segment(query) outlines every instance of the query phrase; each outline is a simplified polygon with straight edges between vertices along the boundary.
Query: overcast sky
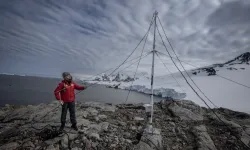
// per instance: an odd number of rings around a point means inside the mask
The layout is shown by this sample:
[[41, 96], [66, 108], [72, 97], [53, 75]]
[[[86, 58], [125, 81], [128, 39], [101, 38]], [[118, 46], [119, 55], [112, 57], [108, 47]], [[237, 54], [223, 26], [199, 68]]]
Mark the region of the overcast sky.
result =
[[[60, 76], [62, 71], [68, 71], [80, 74], [95, 74], [118, 65], [128, 56], [147, 31], [154, 11], [157, 10], [166, 32], [174, 48], [181, 59], [197, 66], [202, 66], [226, 61], [250, 50], [250, 1], [248, 0], [180, 0], [0, 0], [0, 73], [29, 74], [47, 76]], [[140, 72], [150, 72], [152, 58], [149, 56], [142, 60], [139, 69]], [[156, 74], [161, 75], [167, 73], [160, 61], [156, 57]], [[153, 30], [151, 29], [145, 48], [145, 53], [152, 50]], [[159, 35], [156, 33], [156, 50], [166, 53], [162, 45]], [[162, 56], [162, 58], [172, 72], [176, 71], [169, 59]], [[136, 52], [131, 58], [139, 57], [142, 49], [142, 43]], [[135, 71], [135, 64], [133, 68], [128, 68], [127, 71]], [[188, 70], [192, 66], [185, 65]], [[159, 31], [163, 34], [162, 30]]]

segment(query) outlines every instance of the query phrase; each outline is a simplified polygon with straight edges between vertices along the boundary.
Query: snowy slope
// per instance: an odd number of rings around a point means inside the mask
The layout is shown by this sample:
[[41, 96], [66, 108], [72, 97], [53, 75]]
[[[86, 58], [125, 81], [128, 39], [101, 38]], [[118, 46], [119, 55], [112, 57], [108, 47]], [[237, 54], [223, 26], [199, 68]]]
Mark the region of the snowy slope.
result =
[[[242, 86], [229, 81], [222, 78], [218, 76], [207, 76], [203, 74], [199, 75], [196, 75], [190, 74], [191, 77], [199, 87], [217, 106], [222, 107], [229, 108], [235, 110], [247, 112], [250, 112], [250, 89], [248, 89]], [[225, 68], [221, 68], [220, 71], [217, 71], [217, 74], [230, 79], [246, 85], [250, 86], [250, 79], [249, 81], [250, 73], [250, 66], [248, 65], [241, 65], [239, 66], [235, 65], [236, 68], [244, 66], [246, 70], [229, 70]], [[187, 96], [185, 99], [191, 100], [198, 104], [202, 106], [206, 106], [204, 104], [186, 83], [184, 79], [178, 76], [176, 78], [183, 88]], [[173, 80], [172, 78], [168, 76], [160, 79], [158, 80]], [[195, 87], [194, 84], [190, 84], [194, 87]], [[176, 84], [172, 86], [174, 86], [178, 87]], [[197, 87], [194, 89], [198, 91]], [[189, 79], [188, 82], [192, 83]]]
[[[229, 81], [218, 76], [219, 75], [230, 79], [248, 86], [250, 86], [250, 67], [249, 63], [250, 59], [250, 53], [247, 52], [223, 64], [219, 64], [213, 65], [199, 69], [195, 69], [188, 72], [191, 77], [199, 87], [213, 103], [218, 106], [227, 108], [239, 111], [243, 111], [249, 113], [250, 111], [250, 89]], [[197, 96], [192, 90], [186, 83], [184, 79], [178, 74], [174, 74], [178, 81], [181, 85], [187, 94], [187, 97], [184, 99], [189, 99], [202, 106], [206, 106]], [[208, 76], [210, 74], [203, 68], [212, 68], [215, 70], [217, 75], [212, 75]], [[161, 78], [157, 80], [170, 80], [174, 81], [170, 76], [166, 76]], [[197, 87], [194, 89], [198, 91]], [[188, 82], [192, 83], [189, 79]], [[176, 88], [179, 87], [175, 84]], [[190, 84], [194, 87], [194, 84]], [[195, 72], [198, 74], [193, 74]], [[206, 97], [202, 96], [204, 99]], [[214, 105], [210, 105], [211, 107]], [[210, 104], [212, 103], [207, 102]]]

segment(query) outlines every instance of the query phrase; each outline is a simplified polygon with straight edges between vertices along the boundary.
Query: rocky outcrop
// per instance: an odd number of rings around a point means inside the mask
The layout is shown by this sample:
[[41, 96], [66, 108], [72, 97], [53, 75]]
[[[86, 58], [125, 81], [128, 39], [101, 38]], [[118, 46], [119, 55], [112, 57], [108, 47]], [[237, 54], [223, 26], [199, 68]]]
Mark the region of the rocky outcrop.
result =
[[[180, 150], [185, 149], [189, 150], [196, 149], [203, 150], [246, 149], [241, 142], [241, 141], [250, 147], [250, 116], [245, 113], [237, 112], [227, 109], [222, 108], [214, 110], [220, 119], [217, 118], [212, 111], [201, 107], [190, 101], [177, 101], [169, 100], [156, 103], [154, 107], [154, 118], [153, 122], [154, 132], [144, 132], [148, 121], [144, 108], [141, 104], [122, 104], [116, 105], [93, 102], [79, 103], [76, 104], [77, 119], [79, 130], [78, 132], [71, 129], [69, 119], [64, 132], [60, 133], [57, 131], [60, 125], [60, 113], [61, 107], [58, 102], [53, 102], [49, 104], [43, 104], [32, 106], [15, 106], [7, 105], [0, 109], [0, 150], [44, 149], [51, 150], [68, 149], [75, 150], [94, 149], [101, 149], [142, 150], [146, 149], [151, 150], [165, 149], [170, 150]], [[219, 120], [223, 120], [224, 124]]]
[[105, 74], [103, 74], [100, 76], [95, 78], [94, 81], [104, 81], [111, 82], [109, 81], [118, 82], [131, 82], [136, 80], [137, 79], [139, 78], [135, 78], [135, 79], [131, 77], [128, 75], [119, 73], [110, 75], [108, 75], [104, 73]]
[[208, 68], [203, 68], [197, 69], [197, 70], [192, 72], [193, 75], [197, 75], [197, 73], [204, 72], [208, 75], [206, 76], [211, 76], [216, 75], [216, 70], [212, 67], [206, 67]]

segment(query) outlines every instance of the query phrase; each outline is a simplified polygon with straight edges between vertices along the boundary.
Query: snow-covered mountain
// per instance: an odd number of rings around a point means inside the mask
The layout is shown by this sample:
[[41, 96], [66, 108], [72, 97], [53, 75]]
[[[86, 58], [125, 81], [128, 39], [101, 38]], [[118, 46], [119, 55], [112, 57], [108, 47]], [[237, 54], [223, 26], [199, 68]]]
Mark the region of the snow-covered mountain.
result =
[[204, 67], [198, 69], [192, 70], [192, 74], [196, 75], [199, 74], [204, 74], [209, 76], [214, 75], [218, 72], [225, 69], [232, 70], [245, 70], [245, 65], [249, 65], [250, 59], [250, 52], [246, 52], [231, 60], [224, 63], [218, 64], [214, 64], [210, 66]]

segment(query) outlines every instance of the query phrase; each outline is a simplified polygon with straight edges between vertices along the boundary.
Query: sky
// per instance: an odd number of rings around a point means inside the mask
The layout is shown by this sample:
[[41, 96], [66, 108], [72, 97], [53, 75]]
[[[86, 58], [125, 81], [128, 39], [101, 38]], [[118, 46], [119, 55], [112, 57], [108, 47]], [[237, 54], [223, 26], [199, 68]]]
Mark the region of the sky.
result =
[[[173, 47], [180, 59], [188, 62], [196, 66], [203, 66], [227, 61], [245, 52], [250, 51], [250, 1], [248, 0], [130, 0], [21, 0], [0, 0], [0, 73], [20, 74], [46, 76], [60, 76], [61, 72], [68, 71], [80, 75], [93, 75], [114, 67], [123, 62], [133, 50], [148, 30], [154, 11], [158, 11], [158, 15]], [[138, 71], [145, 73], [151, 73], [152, 56], [149, 55], [141, 60]], [[143, 54], [152, 50], [153, 34], [153, 25], [146, 40], [145, 48]], [[156, 56], [155, 67], [155, 71], [156, 75], [163, 75], [168, 73]], [[156, 50], [166, 54], [167, 53], [163, 46], [158, 33], [156, 33]], [[160, 55], [172, 73], [177, 71], [168, 57]], [[129, 59], [139, 57], [142, 51], [143, 42]], [[127, 72], [134, 72], [136, 68], [136, 64], [126, 69]], [[158, 20], [157, 24], [161, 35], [164, 35]], [[169, 49], [165, 36], [163, 36], [164, 41]], [[185, 65], [185, 69], [191, 69], [191, 66]]]

